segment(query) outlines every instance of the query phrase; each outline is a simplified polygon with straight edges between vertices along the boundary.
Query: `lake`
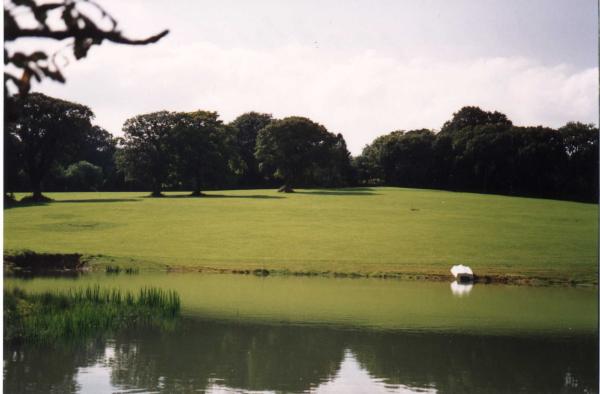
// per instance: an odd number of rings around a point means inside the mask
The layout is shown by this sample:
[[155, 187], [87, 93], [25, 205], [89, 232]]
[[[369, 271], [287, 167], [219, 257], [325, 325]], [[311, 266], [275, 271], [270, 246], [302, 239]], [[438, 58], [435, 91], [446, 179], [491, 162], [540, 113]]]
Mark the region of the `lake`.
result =
[[156, 272], [133, 275], [88, 274], [73, 278], [5, 279], [5, 287], [18, 286], [30, 292], [99, 284], [104, 287], [127, 289], [154, 286], [175, 290], [181, 295], [183, 316], [179, 323], [165, 331], [149, 330], [126, 330], [96, 339], [52, 344], [4, 347], [4, 392], [70, 393], [143, 392], [203, 392], [218, 393], [241, 392], [391, 393], [434, 392], [531, 392], [556, 393], [597, 392], [598, 382], [597, 323], [597, 288], [534, 287], [495, 285], [453, 286], [449, 283], [388, 280], [230, 275]]

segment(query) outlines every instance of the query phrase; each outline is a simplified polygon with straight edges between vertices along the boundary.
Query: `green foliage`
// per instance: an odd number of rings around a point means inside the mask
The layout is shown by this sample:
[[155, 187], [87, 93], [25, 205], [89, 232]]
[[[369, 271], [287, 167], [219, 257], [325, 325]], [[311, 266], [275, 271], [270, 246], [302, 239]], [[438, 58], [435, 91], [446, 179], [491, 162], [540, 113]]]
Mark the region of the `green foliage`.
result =
[[201, 111], [186, 113], [161, 111], [149, 114], [137, 116], [126, 121], [123, 128], [124, 138], [120, 141], [121, 149], [116, 156], [117, 164], [128, 180], [135, 180], [142, 184], [151, 185], [152, 196], [160, 196], [165, 185], [178, 186], [192, 186], [194, 195], [200, 195], [200, 190], [207, 185], [214, 186], [224, 182], [228, 175], [238, 167], [237, 153], [234, 147], [235, 129], [225, 125], [219, 120], [217, 112]]
[[4, 291], [4, 342], [20, 341], [29, 342], [49, 342], [57, 339], [78, 338], [95, 335], [107, 331], [143, 325], [159, 325], [162, 321], [175, 318], [179, 314], [180, 300], [177, 293], [156, 288], [142, 288], [137, 295], [129, 291], [125, 292], [115, 289], [106, 289], [97, 285], [83, 288], [28, 294], [18, 288]]
[[137, 116], [126, 120], [123, 126], [124, 137], [119, 141], [122, 149], [118, 158], [117, 164], [126, 175], [126, 179], [136, 180], [149, 183], [153, 196], [160, 196], [164, 185], [175, 162], [174, 142], [175, 138], [175, 131], [178, 124], [178, 116], [175, 112], [161, 111]]
[[349, 165], [349, 156], [342, 136], [329, 133], [323, 126], [303, 117], [289, 117], [271, 123], [259, 131], [256, 142], [256, 149], [255, 154], [261, 171], [265, 174], [282, 180], [285, 184], [283, 189], [290, 188], [295, 184], [305, 181], [313, 173], [325, 170], [331, 164], [340, 166]]
[[101, 168], [102, 174], [102, 178], [97, 187], [103, 190], [110, 190], [119, 186], [120, 181], [117, 176], [115, 161], [114, 157], [117, 149], [117, 139], [109, 132], [98, 126], [93, 126], [90, 132], [80, 148], [77, 155], [74, 156], [73, 161], [86, 161]]
[[599, 186], [598, 183], [598, 140], [599, 136], [598, 129], [594, 125], [575, 122], [571, 122], [558, 129], [562, 137], [567, 156], [566, 181], [564, 189], [573, 195], [578, 196], [597, 196]]
[[86, 161], [81, 161], [68, 166], [65, 172], [65, 175], [69, 190], [76, 191], [97, 191], [102, 182], [103, 176], [102, 168], [94, 165]]
[[5, 132], [13, 135], [8, 139], [14, 142], [18, 141], [18, 148], [14, 143], [9, 146], [18, 150], [22, 158], [23, 169], [29, 177], [34, 199], [41, 199], [42, 183], [50, 170], [57, 161], [64, 160], [72, 155], [77, 151], [92, 129], [90, 121], [94, 116], [93, 112], [86, 106], [50, 97], [40, 93], [32, 93], [19, 100], [19, 116], [15, 121], [8, 124]]
[[256, 141], [259, 131], [274, 121], [272, 115], [268, 114], [253, 112], [248, 112], [237, 117], [230, 125], [236, 128], [237, 132], [236, 145], [238, 153], [243, 164], [242, 172], [240, 175], [239, 183], [242, 185], [250, 185], [257, 186], [264, 185], [265, 181], [259, 170], [259, 166], [255, 156], [256, 145]]
[[[323, 126], [300, 116], [273, 121], [271, 115], [252, 112], [241, 115], [228, 125], [224, 125], [216, 112], [198, 111], [188, 113], [163, 111], [137, 116], [126, 121], [123, 138], [115, 139], [106, 131], [96, 126], [81, 128], [80, 135], [61, 144], [32, 141], [16, 132], [21, 126], [12, 123], [5, 138], [5, 187], [8, 192], [28, 189], [23, 186], [23, 173], [29, 173], [35, 201], [41, 201], [41, 179], [48, 190], [152, 190], [152, 196], [161, 196], [163, 190], [191, 190], [197, 197], [205, 190], [242, 186], [272, 187], [277, 181], [284, 181], [283, 191], [290, 191], [293, 187], [340, 187], [360, 184], [370, 186], [388, 185], [567, 199], [596, 202], [598, 193], [598, 131], [593, 125], [570, 123], [557, 130], [544, 127], [516, 127], [501, 113], [484, 111], [477, 107], [463, 107], [447, 122], [439, 133], [424, 129], [407, 131], [400, 130], [378, 137], [364, 148], [360, 156], [352, 158], [342, 135], [329, 133]], [[98, 179], [98, 169], [76, 163], [85, 161], [102, 168], [102, 180]], [[41, 145], [47, 152], [35, 153]], [[43, 164], [36, 161], [38, 156], [43, 158]], [[48, 101], [63, 102], [43, 96]], [[46, 112], [42, 109], [34, 118]], [[40, 129], [38, 124], [30, 129]]]
[[458, 112], [454, 113], [452, 119], [444, 124], [441, 130], [441, 134], [451, 134], [454, 132], [467, 128], [471, 128], [482, 125], [493, 125], [511, 127], [512, 123], [506, 116], [506, 115], [496, 111], [492, 112], [485, 111], [476, 106], [467, 106], [460, 109]]
[[598, 129], [591, 125], [570, 123], [558, 130], [544, 127], [515, 127], [503, 114], [496, 112], [486, 112], [476, 107], [465, 107], [456, 113], [451, 121], [447, 122], [438, 135], [428, 130], [395, 131], [375, 139], [354, 162], [361, 183], [368, 185], [381, 183], [398, 186], [444, 189], [593, 201], [597, 200]]
[[177, 114], [177, 125], [175, 129], [173, 141], [175, 156], [175, 177], [185, 184], [191, 185], [193, 190], [192, 195], [200, 195], [202, 188], [208, 185], [213, 186], [224, 182], [231, 170], [235, 168], [238, 161], [234, 144], [236, 129], [226, 126], [219, 120], [217, 112], [201, 111]]

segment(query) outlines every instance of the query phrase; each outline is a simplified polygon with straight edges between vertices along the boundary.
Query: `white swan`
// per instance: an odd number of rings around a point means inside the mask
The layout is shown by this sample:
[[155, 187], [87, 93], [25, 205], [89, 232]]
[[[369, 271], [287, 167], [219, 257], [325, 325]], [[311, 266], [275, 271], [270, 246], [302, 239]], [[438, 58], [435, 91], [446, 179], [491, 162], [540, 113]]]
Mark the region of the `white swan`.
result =
[[472, 276], [473, 272], [470, 267], [460, 264], [459, 265], [455, 265], [451, 268], [450, 272], [452, 273], [454, 277], [456, 277], [460, 274], [464, 274]]

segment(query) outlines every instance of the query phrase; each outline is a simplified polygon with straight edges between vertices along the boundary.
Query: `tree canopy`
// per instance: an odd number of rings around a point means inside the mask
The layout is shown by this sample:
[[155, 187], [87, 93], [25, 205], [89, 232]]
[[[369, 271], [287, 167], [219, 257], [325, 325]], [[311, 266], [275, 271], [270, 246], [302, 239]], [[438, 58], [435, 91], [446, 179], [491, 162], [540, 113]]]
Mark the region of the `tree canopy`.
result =
[[236, 137], [236, 130], [229, 126], [224, 125], [216, 112], [202, 111], [174, 114], [178, 119], [174, 138], [176, 159], [176, 175], [181, 182], [192, 186], [192, 195], [200, 197], [202, 188], [208, 185], [218, 185], [226, 178], [228, 173], [237, 163], [237, 154], [234, 144]]
[[260, 186], [264, 184], [264, 178], [260, 172], [258, 164], [255, 155], [257, 135], [259, 131], [274, 121], [272, 115], [268, 114], [253, 112], [248, 112], [237, 117], [237, 118], [229, 124], [237, 129], [236, 145], [240, 158], [242, 166], [240, 177], [240, 184], [244, 186]]
[[446, 122], [443, 126], [440, 132], [443, 133], [450, 133], [467, 128], [488, 124], [492, 124], [508, 126], [512, 126], [512, 122], [506, 117], [506, 115], [496, 111], [493, 112], [485, 111], [478, 107], [474, 106], [465, 106], [455, 113], [453, 115], [452, 119]]
[[303, 180], [312, 170], [324, 168], [330, 160], [333, 149], [339, 141], [337, 136], [327, 131], [325, 127], [304, 117], [288, 117], [269, 124], [258, 133], [255, 152], [261, 171], [282, 180], [285, 184], [280, 188], [281, 192], [291, 192], [294, 184]]
[[339, 187], [353, 185], [386, 185], [567, 199], [586, 201], [598, 201], [598, 129], [593, 125], [571, 122], [560, 128], [515, 126], [505, 115], [472, 107], [459, 110], [445, 126], [447, 131], [437, 133], [426, 129], [393, 131], [376, 138], [356, 158], [351, 156], [342, 135], [328, 132], [325, 127], [305, 117], [290, 117], [275, 121], [270, 115], [251, 112], [242, 115], [227, 125], [220, 120], [218, 113], [209, 111], [181, 112], [162, 111], [133, 117], [124, 123], [124, 137], [116, 139], [104, 129], [90, 124], [94, 114], [85, 106], [31, 92], [23, 101], [23, 113], [19, 121], [11, 123], [5, 130], [5, 191], [33, 190], [36, 199], [43, 199], [41, 190], [152, 190], [152, 195], [159, 196], [163, 190], [192, 190], [192, 195], [201, 195], [203, 190], [244, 187], [271, 187], [277, 182], [283, 182], [282, 191], [290, 191], [294, 187]]
[[125, 174], [127, 179], [146, 182], [151, 186], [152, 196], [161, 196], [163, 187], [174, 164], [174, 150], [175, 132], [178, 121], [178, 114], [166, 111], [161, 111], [132, 117], [126, 120], [123, 126], [124, 137], [119, 141], [122, 149], [118, 158], [118, 164]]
[[29, 178], [34, 200], [43, 200], [42, 187], [44, 179], [57, 161], [70, 155], [74, 155], [92, 129], [91, 122], [94, 116], [93, 112], [86, 106], [50, 97], [40, 93], [31, 93], [23, 98], [21, 111], [21, 115], [18, 120], [9, 124], [5, 131], [9, 136], [5, 139], [11, 142], [11, 148], [18, 152], [22, 159], [23, 168]]
[[428, 130], [418, 130], [407, 132], [395, 131], [375, 139], [355, 160], [360, 181], [365, 184], [386, 184], [399, 186], [433, 188], [490, 193], [496, 193], [596, 201], [598, 194], [598, 129], [592, 125], [571, 122], [557, 130], [546, 127], [516, 127], [503, 113], [483, 111], [477, 107], [465, 107], [457, 112], [450, 121], [446, 122], [441, 132], [436, 134]]

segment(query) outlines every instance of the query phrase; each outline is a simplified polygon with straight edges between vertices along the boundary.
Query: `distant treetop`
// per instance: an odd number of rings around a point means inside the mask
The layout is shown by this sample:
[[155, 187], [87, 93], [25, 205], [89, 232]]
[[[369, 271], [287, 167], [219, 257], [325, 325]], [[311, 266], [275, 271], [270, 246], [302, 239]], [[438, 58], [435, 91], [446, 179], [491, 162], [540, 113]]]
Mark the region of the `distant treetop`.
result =
[[452, 119], [444, 124], [441, 130], [441, 133], [451, 133], [467, 127], [475, 127], [475, 126], [491, 124], [500, 125], [509, 127], [512, 126], [512, 122], [507, 118], [505, 114], [495, 111], [493, 112], [485, 111], [476, 106], [465, 106], [455, 113], [453, 115]]

